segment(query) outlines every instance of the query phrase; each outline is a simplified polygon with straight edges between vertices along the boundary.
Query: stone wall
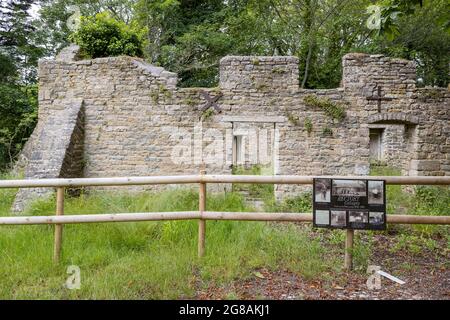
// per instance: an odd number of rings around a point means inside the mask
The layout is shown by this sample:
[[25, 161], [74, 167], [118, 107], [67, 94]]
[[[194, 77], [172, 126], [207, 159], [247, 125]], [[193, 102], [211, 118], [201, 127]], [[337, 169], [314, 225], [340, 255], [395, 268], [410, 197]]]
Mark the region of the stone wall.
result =
[[297, 57], [287, 56], [253, 57], [251, 56], [228, 56], [220, 59], [220, 88], [237, 91], [256, 92], [267, 91], [275, 89], [279, 92], [282, 91], [290, 93], [298, 91], [299, 81], [299, 76], [298, 65], [299, 61]]
[[[72, 46], [55, 60], [40, 61], [39, 123], [27, 149], [37, 150], [57, 139], [51, 135], [34, 138], [38, 133], [53, 131], [52, 122], [68, 129], [58, 139], [67, 140], [68, 145], [62, 161], [64, 169], [46, 176], [74, 176], [93, 177], [197, 174], [203, 163], [208, 173], [228, 174], [232, 172], [234, 135], [247, 135], [244, 152], [246, 165], [261, 157], [254, 152], [269, 150], [272, 154], [270, 164], [275, 175], [365, 175], [369, 173], [369, 128], [380, 126], [385, 128], [386, 161], [391, 164], [401, 164], [405, 174], [438, 175], [449, 174], [449, 93], [444, 90], [417, 90], [414, 83], [415, 75], [414, 65], [408, 61], [388, 58], [379, 55], [349, 54], [343, 58], [343, 88], [324, 90], [304, 90], [299, 88], [297, 57], [224, 57], [220, 63], [220, 82], [218, 88], [177, 88], [177, 75], [134, 58], [116, 57], [77, 61], [77, 53]], [[340, 121], [333, 119], [320, 107], [310, 107], [304, 100], [308, 94], [331, 101], [345, 109], [345, 118]], [[60, 111], [65, 102], [83, 100], [82, 115], [71, 115], [69, 107], [66, 113]], [[26, 171], [26, 178], [40, 177], [39, 172], [50, 165], [45, 161], [39, 162], [39, 169], [30, 159]], [[276, 185], [277, 198], [294, 194], [302, 189], [296, 186]], [[378, 92], [381, 86], [381, 95], [393, 99], [382, 102], [380, 111], [376, 100], [371, 100]], [[266, 136], [269, 146], [265, 149], [259, 146]], [[71, 124], [60, 120], [71, 116]], [[216, 101], [207, 109], [208, 100]], [[218, 186], [219, 191], [229, 186]]]
[[450, 97], [450, 93], [447, 89], [441, 88], [430, 88], [417, 90], [414, 103], [412, 104], [410, 112], [418, 118], [418, 124], [416, 128], [415, 146], [412, 152], [408, 175], [426, 175], [437, 176], [450, 175]]
[[[392, 59], [381, 55], [347, 54], [343, 60], [343, 81], [346, 92], [346, 97], [350, 97], [355, 102], [363, 107], [368, 113], [367, 121], [370, 127], [378, 127], [385, 128], [384, 151], [385, 149], [384, 161], [389, 165], [400, 167], [404, 174], [415, 175], [450, 175], [448, 170], [450, 141], [449, 137], [450, 115], [450, 92], [444, 88], [429, 88], [417, 89], [415, 82], [416, 74], [413, 62], [400, 59]], [[378, 95], [377, 88], [382, 88], [381, 96], [393, 99], [389, 101], [382, 101], [381, 112], [378, 112], [377, 101], [366, 99]]]
[[[83, 136], [84, 131], [83, 118], [83, 109], [82, 100], [78, 99], [64, 99], [53, 101], [51, 111], [47, 115], [39, 114], [39, 124], [34, 131], [28, 147], [28, 158], [24, 173], [26, 178], [70, 178], [83, 176]], [[32, 189], [20, 189], [13, 205], [13, 211], [23, 211], [30, 200], [50, 195], [53, 190], [45, 188], [34, 188]]]

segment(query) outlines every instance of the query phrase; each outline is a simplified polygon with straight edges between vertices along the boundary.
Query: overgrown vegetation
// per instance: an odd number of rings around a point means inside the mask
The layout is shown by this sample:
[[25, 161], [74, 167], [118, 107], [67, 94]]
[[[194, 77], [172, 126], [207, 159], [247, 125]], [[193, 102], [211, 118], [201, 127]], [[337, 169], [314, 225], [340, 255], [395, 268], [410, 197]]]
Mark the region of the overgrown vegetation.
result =
[[304, 126], [306, 131], [308, 134], [309, 135], [311, 134], [313, 130], [313, 126], [312, 122], [310, 118], [305, 118], [304, 122]]
[[[246, 191], [250, 196], [261, 199], [267, 202], [271, 202], [274, 201], [274, 186], [271, 184], [233, 184], [233, 191], [238, 192]], [[259, 165], [252, 165], [251, 167], [247, 168], [241, 165], [233, 166], [232, 171], [232, 175], [272, 175], [273, 169], [271, 166], [266, 167]]]
[[322, 135], [325, 136], [331, 136], [333, 135], [333, 131], [332, 129], [328, 127], [324, 127], [322, 130]]
[[306, 106], [313, 107], [321, 108], [328, 116], [339, 121], [343, 120], [345, 117], [345, 111], [344, 107], [340, 104], [334, 102], [327, 98], [320, 98], [314, 95], [306, 95], [303, 100]]
[[292, 212], [303, 213], [312, 212], [312, 193], [307, 191], [306, 191], [298, 196], [284, 199], [280, 202], [276, 202], [274, 198], [272, 201], [266, 201], [266, 211], [273, 212]]
[[[450, 215], [450, 187], [446, 186], [426, 186], [408, 187], [397, 185], [387, 185], [386, 192], [387, 210], [388, 214], [436, 215]], [[398, 244], [391, 249], [394, 251], [402, 249], [417, 253], [418, 248], [431, 248], [435, 242], [435, 237], [448, 239], [448, 249], [450, 249], [450, 230], [449, 226], [432, 225], [413, 225], [409, 226], [395, 225], [388, 225], [388, 233], [399, 233]], [[397, 175], [401, 175], [400, 170], [395, 168], [383, 166], [372, 166], [371, 175], [384, 176]]]
[[287, 112], [286, 115], [287, 117], [289, 122], [295, 126], [299, 126], [300, 124], [299, 117], [290, 112]]
[[[4, 78], [0, 76], [0, 105], [0, 172], [10, 169], [32, 132], [37, 120], [37, 86], [33, 85], [22, 86], [17, 83], [6, 83]], [[0, 74], [2, 73], [0, 68]]]
[[214, 114], [214, 108], [211, 107], [207, 109], [202, 112], [201, 116], [201, 120], [204, 121], [205, 121], [211, 118]]
[[[446, 186], [411, 186], [407, 187], [398, 185], [387, 185], [387, 195], [388, 212], [393, 213], [404, 213], [422, 215], [450, 215], [450, 188]], [[397, 175], [401, 175], [401, 171], [395, 168], [383, 166], [371, 166], [371, 175], [386, 176]]]

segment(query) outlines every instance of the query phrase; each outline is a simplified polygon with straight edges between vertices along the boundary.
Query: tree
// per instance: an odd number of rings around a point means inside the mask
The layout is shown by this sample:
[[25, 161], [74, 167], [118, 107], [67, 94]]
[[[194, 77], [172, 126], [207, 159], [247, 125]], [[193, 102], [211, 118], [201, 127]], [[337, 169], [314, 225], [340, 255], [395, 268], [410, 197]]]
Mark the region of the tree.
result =
[[[420, 71], [425, 82], [444, 84], [447, 78], [445, 71], [446, 56], [441, 49], [424, 55], [425, 48], [420, 42], [412, 41], [414, 34], [410, 32], [408, 40], [400, 34], [406, 32], [405, 23], [409, 20], [413, 21], [431, 6], [440, 7], [443, 13], [449, 11], [442, 7], [443, 0], [429, 1], [384, 0], [377, 2], [366, 0], [215, 0], [208, 1], [194, 0], [101, 0], [94, 1], [77, 0], [44, 0], [47, 4], [41, 11], [50, 33], [57, 36], [57, 28], [65, 29], [65, 22], [70, 14], [64, 8], [69, 4], [79, 4], [83, 16], [91, 16], [103, 10], [108, 11], [112, 17], [125, 23], [142, 36], [144, 44], [144, 56], [151, 63], [179, 73], [181, 86], [215, 86], [218, 82], [218, 61], [226, 55], [294, 55], [300, 58], [299, 72], [301, 86], [305, 88], [331, 88], [339, 85], [342, 70], [341, 61], [343, 55], [352, 51], [373, 52], [405, 57], [412, 56], [412, 52], [421, 51], [413, 57], [421, 66]], [[374, 3], [380, 6], [382, 22], [379, 30], [371, 30], [365, 25], [370, 15], [365, 10]], [[429, 33], [443, 36], [441, 26], [447, 31], [450, 24], [447, 16], [439, 27], [432, 19], [424, 24], [431, 28]], [[57, 43], [66, 45], [68, 33], [66, 29]], [[408, 42], [408, 54], [400, 47], [399, 42]], [[431, 39], [423, 39], [426, 44]], [[430, 72], [436, 75], [424, 75]]]
[[362, 49], [368, 52], [375, 53], [384, 53], [390, 56], [412, 60], [416, 61], [418, 77], [423, 81], [418, 84], [446, 87], [450, 81], [449, 71], [450, 59], [450, 35], [449, 30], [450, 22], [450, 14], [448, 10], [448, 2], [444, 0], [424, 1], [421, 7], [418, 3], [415, 8], [414, 14], [404, 14], [397, 17], [395, 21], [395, 33], [393, 34], [385, 31], [374, 37], [373, 42], [368, 46]]
[[388, 1], [379, 2], [381, 13], [380, 17], [381, 17], [379, 32], [379, 34], [384, 34], [388, 39], [392, 40], [394, 36], [399, 34], [399, 27], [398, 22], [400, 18], [406, 15], [411, 15], [415, 13], [418, 6], [423, 7], [423, 0], [386, 0]]
[[143, 56], [142, 45], [139, 35], [123, 22], [113, 18], [106, 12], [97, 14], [93, 17], [82, 17], [80, 28], [68, 37], [74, 42], [80, 46], [81, 54], [87, 57], [93, 58], [124, 55], [135, 56], [139, 57]]
[[78, 7], [82, 16], [89, 17], [106, 11], [115, 19], [129, 24], [134, 16], [134, 7], [136, 0], [44, 0], [40, 0], [41, 5], [39, 12], [39, 19], [33, 20], [33, 26], [38, 30], [39, 38], [39, 42], [45, 49], [47, 55], [52, 56], [58, 53], [61, 49], [69, 44], [69, 36], [72, 32], [67, 25], [68, 20], [73, 14], [73, 10], [71, 10], [74, 6]]
[[152, 1], [140, 0], [136, 7], [136, 17], [138, 25], [146, 31], [146, 57], [152, 63], [160, 65], [178, 73], [182, 79], [181, 86], [214, 86], [218, 80], [218, 59], [229, 52], [231, 46], [230, 37], [223, 29], [226, 25], [227, 16], [226, 12], [228, 5], [222, 0], [201, 1], [197, 0], [158, 0]]
[[11, 0], [2, 3], [0, 7], [0, 170], [6, 169], [20, 151], [34, 127], [36, 119], [37, 101], [37, 90], [33, 83], [35, 79], [35, 67], [41, 50], [27, 37], [33, 30], [29, 20], [28, 11], [31, 5], [31, 1], [23, 0]]
[[301, 88], [328, 88], [338, 86], [341, 76], [341, 62], [342, 56], [368, 38], [369, 31], [364, 25], [365, 19], [364, 10], [369, 2], [364, 0], [321, 1], [315, 0], [269, 0], [265, 10], [274, 12], [282, 27], [288, 34], [288, 52], [299, 57], [300, 61], [300, 72]]

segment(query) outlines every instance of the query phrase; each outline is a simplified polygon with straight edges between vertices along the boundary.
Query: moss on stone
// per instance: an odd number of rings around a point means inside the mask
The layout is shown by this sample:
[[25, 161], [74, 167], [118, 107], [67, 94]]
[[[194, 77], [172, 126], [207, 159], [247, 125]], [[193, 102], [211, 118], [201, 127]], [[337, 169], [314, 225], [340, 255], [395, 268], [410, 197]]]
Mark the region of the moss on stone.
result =
[[158, 104], [159, 100], [159, 92], [157, 91], [151, 91], [150, 94], [150, 96], [154, 104]]
[[187, 97], [184, 101], [185, 104], [189, 106], [194, 106], [196, 104], [195, 100], [189, 97], [188, 99]]
[[328, 127], [324, 127], [322, 130], [322, 134], [325, 136], [332, 136], [333, 134], [333, 133], [332, 129]]
[[202, 112], [202, 116], [201, 117], [203, 121], [205, 121], [212, 117], [214, 113], [214, 109], [210, 108], [208, 108], [208, 109]]
[[288, 119], [288, 121], [292, 124], [296, 126], [300, 126], [299, 117], [290, 112], [287, 112], [286, 115]]
[[304, 122], [304, 126], [306, 131], [308, 134], [309, 135], [311, 134], [313, 129], [313, 125], [311, 119], [309, 118], [305, 118]]

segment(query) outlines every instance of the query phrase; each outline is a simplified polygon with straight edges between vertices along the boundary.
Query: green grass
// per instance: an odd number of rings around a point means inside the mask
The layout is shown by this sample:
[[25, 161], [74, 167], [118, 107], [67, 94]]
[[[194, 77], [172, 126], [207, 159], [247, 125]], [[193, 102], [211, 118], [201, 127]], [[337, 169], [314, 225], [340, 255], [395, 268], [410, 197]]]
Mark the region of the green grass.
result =
[[312, 212], [312, 192], [306, 192], [297, 196], [283, 199], [280, 203], [274, 200], [276, 199], [271, 198], [265, 201], [265, 211], [270, 212], [298, 212], [303, 213], [308, 212]]
[[[306, 278], [318, 278], [335, 277], [342, 266], [344, 234], [342, 230], [320, 230], [312, 237], [310, 227], [287, 223], [240, 222], [236, 221], [207, 221], [206, 254], [202, 260], [197, 258], [197, 221], [168, 221], [163, 222], [113, 223], [69, 225], [64, 226], [62, 262], [56, 267], [51, 260], [53, 248], [53, 226], [0, 226], [0, 299], [166, 299], [194, 298], [197, 290], [213, 286], [227, 286], [234, 280], [254, 277], [254, 272], [262, 268], [270, 270], [287, 270]], [[120, 192], [93, 192], [89, 194], [82, 193], [80, 197], [66, 197], [65, 214], [80, 214], [165, 211], [189, 211], [198, 209], [198, 190], [174, 189], [167, 192], [131, 194]], [[390, 214], [403, 207], [407, 214], [449, 214], [450, 189], [436, 187], [418, 188], [415, 193], [404, 193], [400, 186], [388, 186], [387, 194]], [[422, 249], [434, 250], [436, 243], [433, 237], [444, 236], [450, 241], [448, 227], [430, 226], [414, 226], [393, 230], [399, 232], [397, 244], [391, 250], [407, 250], [416, 254]], [[222, 194], [208, 194], [207, 209], [213, 211], [252, 211], [237, 192]], [[370, 259], [374, 232], [361, 232], [357, 235], [354, 253], [354, 262], [357, 270], [363, 273]], [[311, 194], [305, 194], [279, 203], [268, 201], [268, 210], [278, 212], [307, 212], [311, 210]], [[78, 265], [81, 270], [81, 290], [67, 290], [63, 285], [68, 276], [65, 271], [69, 265]], [[27, 211], [27, 215], [46, 215], [55, 213], [55, 198], [36, 201]], [[0, 216], [12, 215], [9, 210], [17, 190], [0, 189]], [[377, 168], [372, 174], [386, 175], [386, 168]], [[0, 179], [8, 179], [13, 177], [4, 176]]]
[[[18, 190], [16, 189], [0, 189], [0, 214], [3, 213], [9, 213], [11, 205]], [[0, 180], [6, 180], [17, 179], [13, 175], [0, 173]]]
[[[225, 285], [236, 279], [245, 279], [253, 276], [254, 269], [265, 268], [272, 270], [282, 269], [291, 271], [306, 277], [316, 277], [323, 273], [340, 269], [339, 254], [333, 259], [325, 259], [326, 250], [317, 239], [310, 239], [307, 232], [292, 224], [281, 224], [282, 228], [263, 222], [207, 221], [206, 254], [203, 260], [197, 259], [197, 221], [170, 221], [162, 222], [115, 223], [68, 225], [64, 227], [62, 264], [56, 266], [52, 264], [53, 226], [2, 226], [0, 240], [1, 255], [0, 264], [0, 299], [137, 299], [190, 298], [195, 297], [196, 290], [213, 285]], [[198, 194], [196, 190], [176, 189], [167, 192], [134, 194], [98, 192], [74, 198], [67, 197], [65, 214], [198, 210]], [[208, 196], [207, 210], [228, 211], [249, 211], [240, 195], [232, 193]], [[81, 270], [81, 290], [69, 290], [63, 287], [67, 275], [66, 268], [70, 265], [78, 265]], [[28, 215], [42, 215], [51, 214], [55, 211], [54, 198], [35, 202], [28, 211]], [[2, 215], [11, 215], [7, 212], [15, 192], [0, 190]]]
[[[406, 189], [399, 185], [387, 185], [386, 190], [387, 214], [433, 215], [445, 215], [450, 216], [450, 186], [411, 186]], [[400, 252], [407, 252], [412, 255], [419, 255], [425, 250], [440, 254], [444, 251], [450, 249], [450, 227], [446, 225], [388, 225], [386, 233], [391, 236], [395, 236], [393, 246], [388, 250], [393, 254]], [[400, 170], [384, 166], [372, 166], [371, 175], [389, 176], [396, 175], [401, 175]], [[447, 239], [447, 243], [446, 248], [439, 248], [436, 241], [441, 238]], [[374, 233], [368, 233], [369, 238], [368, 242], [372, 241]]]
[[[394, 214], [429, 215], [450, 215], [450, 186], [410, 186], [409, 190], [403, 190], [404, 187], [397, 185], [387, 185], [386, 190], [387, 214]], [[449, 235], [449, 226], [429, 225], [413, 225], [406, 228], [411, 229], [414, 233], [418, 233], [422, 235], [429, 235], [436, 234], [442, 236]], [[388, 176], [397, 175], [401, 175], [400, 170], [384, 166], [372, 166], [371, 175]], [[390, 226], [391, 229], [405, 229], [406, 227]]]
[[[248, 191], [249, 195], [263, 200], [267, 203], [270, 203], [274, 201], [274, 186], [271, 184], [233, 184], [233, 191], [239, 192], [240, 191]], [[245, 168], [244, 166], [234, 166], [232, 169], [232, 175], [273, 175], [273, 168], [269, 166], [254, 165], [249, 168]]]

